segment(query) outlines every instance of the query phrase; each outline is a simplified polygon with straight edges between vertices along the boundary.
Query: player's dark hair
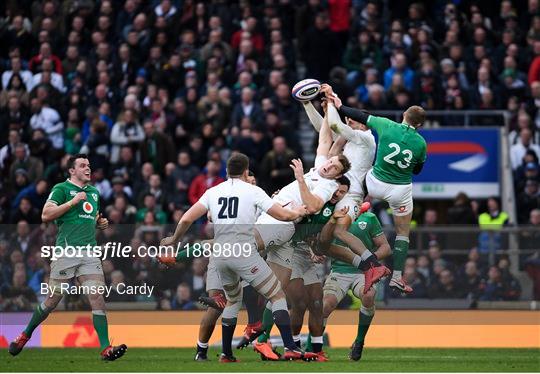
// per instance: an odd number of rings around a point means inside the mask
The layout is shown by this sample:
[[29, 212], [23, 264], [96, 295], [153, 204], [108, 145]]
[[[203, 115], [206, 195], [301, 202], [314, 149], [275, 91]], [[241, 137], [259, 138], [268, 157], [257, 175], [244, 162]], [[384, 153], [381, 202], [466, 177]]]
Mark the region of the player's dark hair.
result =
[[426, 115], [425, 111], [422, 107], [418, 106], [411, 106], [405, 111], [404, 116], [405, 120], [407, 124], [416, 128], [422, 126], [425, 121], [426, 117]]
[[76, 160], [81, 158], [83, 159], [87, 159], [88, 161], [88, 156], [85, 154], [77, 154], [72, 156], [68, 159], [67, 166], [68, 170], [72, 168], [74, 168]]
[[228, 158], [227, 165], [227, 173], [229, 177], [238, 177], [242, 175], [249, 167], [249, 158], [245, 154], [239, 153], [235, 153]]
[[343, 175], [349, 171], [351, 167], [351, 164], [347, 157], [343, 154], [339, 154], [341, 155], [338, 155], [338, 161], [342, 164], [343, 168], [341, 174], [344, 174]]
[[251, 170], [248, 172], [248, 176], [254, 177], [255, 175]]
[[339, 185], [346, 185], [350, 190], [350, 182], [349, 178], [344, 175], [342, 176], [336, 180]]

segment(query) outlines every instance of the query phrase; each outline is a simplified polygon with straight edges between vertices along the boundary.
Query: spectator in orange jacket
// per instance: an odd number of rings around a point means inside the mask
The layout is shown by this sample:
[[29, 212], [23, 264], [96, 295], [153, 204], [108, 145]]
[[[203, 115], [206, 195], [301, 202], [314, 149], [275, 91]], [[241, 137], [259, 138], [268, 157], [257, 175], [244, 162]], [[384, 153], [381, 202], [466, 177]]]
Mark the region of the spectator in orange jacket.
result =
[[189, 201], [192, 205], [196, 203], [206, 190], [219, 184], [225, 180], [223, 178], [219, 177], [220, 165], [219, 163], [213, 160], [209, 160], [206, 165], [206, 171], [201, 173], [194, 178], [189, 188], [188, 195]]

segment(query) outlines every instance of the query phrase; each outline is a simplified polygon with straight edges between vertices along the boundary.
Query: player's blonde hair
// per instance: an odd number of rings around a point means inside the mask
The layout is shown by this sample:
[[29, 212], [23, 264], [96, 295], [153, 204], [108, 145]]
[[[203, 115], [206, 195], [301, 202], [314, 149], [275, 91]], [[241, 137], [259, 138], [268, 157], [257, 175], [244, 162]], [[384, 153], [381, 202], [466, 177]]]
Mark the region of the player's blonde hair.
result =
[[407, 124], [416, 128], [422, 126], [425, 121], [426, 117], [426, 113], [424, 109], [422, 107], [418, 106], [415, 105], [408, 108], [404, 113], [404, 119]]

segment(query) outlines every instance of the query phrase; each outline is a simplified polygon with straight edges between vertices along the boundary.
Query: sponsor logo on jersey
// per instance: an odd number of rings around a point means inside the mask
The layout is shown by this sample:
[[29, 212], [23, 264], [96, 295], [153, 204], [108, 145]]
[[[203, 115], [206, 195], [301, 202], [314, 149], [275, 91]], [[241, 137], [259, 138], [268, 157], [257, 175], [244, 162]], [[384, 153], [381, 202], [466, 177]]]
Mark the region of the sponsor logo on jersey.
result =
[[358, 225], [361, 230], [365, 230], [367, 226], [367, 223], [365, 222], [359, 222]]
[[323, 216], [327, 217], [331, 215], [332, 213], [331, 209], [328, 207], [326, 207], [323, 211]]
[[70, 196], [74, 196], [78, 193], [77, 192], [72, 190], [71, 192], [70, 190]]
[[83, 209], [85, 213], [89, 214], [93, 212], [93, 205], [88, 202], [84, 202], [83, 205]]
[[256, 274], [254, 273], [258, 272], [259, 268], [256, 266], [254, 266], [254, 267], [250, 269], [250, 271], [252, 274]]

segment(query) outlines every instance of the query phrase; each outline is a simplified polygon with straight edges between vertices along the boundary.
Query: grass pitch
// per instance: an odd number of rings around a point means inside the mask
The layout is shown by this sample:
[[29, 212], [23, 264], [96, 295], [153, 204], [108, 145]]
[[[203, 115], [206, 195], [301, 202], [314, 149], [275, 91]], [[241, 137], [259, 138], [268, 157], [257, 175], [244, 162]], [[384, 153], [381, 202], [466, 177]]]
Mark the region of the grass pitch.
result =
[[0, 371], [5, 372], [152, 372], [160, 371], [171, 372], [391, 372], [540, 372], [540, 349], [388, 349], [366, 348], [361, 361], [357, 362], [349, 361], [347, 357], [348, 349], [327, 349], [330, 362], [323, 363], [311, 362], [264, 362], [250, 349], [234, 352], [242, 362], [229, 364], [220, 364], [217, 360], [218, 348], [209, 348], [209, 362], [193, 362], [194, 349], [162, 349], [130, 348], [124, 357], [114, 362], [103, 362], [99, 360], [97, 349], [72, 348], [68, 349], [36, 348], [26, 349], [14, 358], [3, 348]]

